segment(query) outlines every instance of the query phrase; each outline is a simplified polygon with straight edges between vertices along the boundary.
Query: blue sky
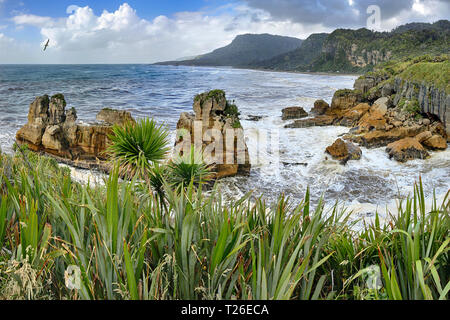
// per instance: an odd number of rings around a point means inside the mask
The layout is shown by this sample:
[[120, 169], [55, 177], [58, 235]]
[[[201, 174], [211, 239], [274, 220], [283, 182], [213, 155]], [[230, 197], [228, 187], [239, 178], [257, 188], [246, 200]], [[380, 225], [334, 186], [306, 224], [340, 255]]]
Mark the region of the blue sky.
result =
[[[88, 6], [92, 8], [96, 14], [101, 14], [104, 10], [113, 11], [126, 1], [120, 0], [32, 0], [7, 0], [4, 5], [1, 16], [4, 17], [15, 13], [15, 11], [23, 13], [31, 13], [37, 15], [55, 17], [60, 17], [70, 5], [76, 5], [81, 7]], [[183, 11], [196, 11], [206, 7], [214, 7], [228, 2], [227, 1], [213, 0], [128, 0], [127, 3], [138, 11], [142, 18], [151, 19], [160, 15], [170, 15], [176, 12]]]
[[[365, 28], [368, 19], [367, 8], [374, 4], [379, 6], [382, 18], [380, 26], [381, 30], [390, 30], [401, 24], [412, 22], [433, 22], [450, 16], [449, 0], [443, 0], [275, 0], [0, 0], [0, 63], [147, 63], [203, 54], [231, 42], [237, 35], [245, 33], [267, 33], [306, 38], [314, 32], [331, 32], [337, 28]], [[50, 38], [50, 47], [44, 54], [41, 46]]]

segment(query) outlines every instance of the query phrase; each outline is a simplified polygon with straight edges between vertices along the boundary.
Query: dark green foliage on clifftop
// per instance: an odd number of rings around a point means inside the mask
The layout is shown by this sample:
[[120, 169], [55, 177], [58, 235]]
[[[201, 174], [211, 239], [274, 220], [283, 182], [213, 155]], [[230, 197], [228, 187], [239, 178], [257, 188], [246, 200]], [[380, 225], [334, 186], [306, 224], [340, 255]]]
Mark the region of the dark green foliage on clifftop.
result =
[[400, 27], [391, 32], [375, 32], [365, 29], [354, 30], [346, 29], [339, 29], [330, 34], [314, 34], [304, 41], [301, 48], [289, 53], [251, 65], [251, 67], [276, 70], [289, 71], [340, 72], [362, 73], [372, 70], [378, 64], [393, 59], [399, 59], [427, 54], [433, 55], [446, 54], [450, 53], [449, 39], [450, 33], [450, 21], [443, 20], [432, 24], [411, 24]]
[[448, 94], [450, 94], [450, 59], [448, 55], [433, 56], [431, 55], [425, 55], [417, 57], [400, 59], [401, 60], [393, 60], [381, 64], [375, 67], [373, 71], [367, 73], [358, 79], [375, 78], [387, 79], [380, 83], [374, 88], [371, 90], [377, 90], [384, 86], [385, 84], [394, 82], [396, 78], [414, 83], [418, 85], [424, 84], [433, 86], [438, 89], [443, 90]]
[[56, 94], [51, 97], [51, 100], [58, 99], [58, 100], [62, 100], [63, 102], [64, 108], [67, 105], [64, 95], [60, 93]]
[[296, 49], [300, 47], [302, 40], [296, 38], [279, 36], [266, 34], [247, 34], [237, 36], [232, 43], [227, 46], [218, 49], [210, 53], [200, 56], [192, 60], [163, 62], [159, 64], [166, 65], [181, 65], [204, 66], [225, 66], [242, 67], [252, 63], [259, 62]]

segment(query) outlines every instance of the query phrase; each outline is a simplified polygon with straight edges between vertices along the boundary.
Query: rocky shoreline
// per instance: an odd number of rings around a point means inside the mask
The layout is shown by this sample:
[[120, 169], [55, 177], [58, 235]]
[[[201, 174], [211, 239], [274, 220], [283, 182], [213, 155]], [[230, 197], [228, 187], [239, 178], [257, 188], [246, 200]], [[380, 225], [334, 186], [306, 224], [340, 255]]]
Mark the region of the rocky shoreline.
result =
[[[315, 101], [311, 117], [295, 120], [284, 128], [304, 128], [316, 126], [343, 126], [351, 128], [349, 133], [342, 137], [345, 142], [339, 139], [331, 146], [327, 148], [327, 153], [344, 164], [350, 159], [361, 159], [357, 145], [367, 148], [375, 148], [386, 147], [386, 152], [390, 158], [400, 162], [404, 162], [415, 159], [425, 159], [430, 157], [429, 151], [439, 151], [447, 149], [450, 136], [450, 96], [425, 83], [419, 84], [413, 84], [409, 81], [404, 81], [400, 78], [391, 79], [387, 77], [376, 78], [371, 76], [363, 76], [356, 81], [353, 90], [339, 90], [334, 95], [331, 105], [322, 100]], [[432, 93], [424, 97], [424, 92]]]

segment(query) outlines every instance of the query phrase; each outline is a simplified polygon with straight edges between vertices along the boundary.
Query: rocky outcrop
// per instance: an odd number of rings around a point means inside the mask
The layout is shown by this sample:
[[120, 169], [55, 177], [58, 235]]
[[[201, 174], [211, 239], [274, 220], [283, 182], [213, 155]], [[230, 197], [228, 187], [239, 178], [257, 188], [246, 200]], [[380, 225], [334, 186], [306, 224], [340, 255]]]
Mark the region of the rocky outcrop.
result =
[[[335, 94], [330, 108], [321, 108], [321, 115], [296, 121], [284, 127], [287, 128], [302, 128], [316, 126], [340, 125], [352, 128], [349, 133], [343, 136], [344, 140], [352, 142], [368, 148], [376, 148], [389, 146], [389, 156], [401, 162], [417, 158], [425, 159], [428, 155], [425, 149], [432, 150], [443, 150], [447, 149], [448, 130], [440, 119], [444, 116], [439, 117], [431, 113], [422, 112], [413, 108], [415, 106], [406, 104], [404, 100], [398, 101], [398, 88], [394, 86], [388, 88], [386, 83], [379, 92], [397, 93], [397, 95], [380, 97], [375, 94], [371, 99], [375, 102], [370, 102], [367, 93], [374, 91], [372, 86], [376, 86], [378, 81], [382, 81], [386, 78], [376, 78], [367, 77], [359, 79], [355, 85], [356, 90], [339, 90]], [[330, 149], [335, 151], [335, 158], [340, 158], [336, 151], [339, 146], [344, 150], [344, 145], [340, 141]], [[399, 93], [401, 95], [412, 99], [411, 92], [420, 92], [420, 87], [413, 90], [405, 90], [410, 93]], [[434, 101], [440, 111], [440, 102]], [[448, 113], [443, 113], [445, 117]]]
[[330, 107], [328, 103], [323, 100], [317, 100], [316, 102], [315, 100], [314, 106], [311, 111], [312, 114], [317, 115], [323, 115], [328, 111]]
[[98, 121], [102, 121], [108, 124], [115, 125], [115, 124], [119, 125], [123, 125], [128, 122], [135, 122], [130, 113], [126, 111], [116, 110], [108, 108], [104, 108], [97, 114], [96, 118]]
[[407, 162], [408, 160], [419, 159], [425, 159], [429, 157], [428, 153], [425, 149], [419, 142], [416, 138], [405, 138], [395, 142], [388, 145], [386, 151], [391, 159], [394, 159], [399, 162]]
[[345, 142], [341, 139], [337, 139], [334, 144], [326, 148], [326, 153], [330, 154], [334, 158], [332, 159], [338, 160], [344, 165], [351, 160], [360, 160], [362, 156], [362, 152], [361, 149], [352, 143], [348, 142]]
[[438, 135], [433, 135], [429, 138], [424, 140], [422, 143], [427, 149], [434, 150], [446, 150], [447, 148], [447, 142], [442, 136]]
[[[26, 144], [33, 151], [46, 153], [55, 157], [62, 162], [78, 167], [89, 169], [96, 168], [107, 170], [108, 166], [105, 161], [107, 160], [107, 156], [106, 152], [109, 141], [108, 137], [112, 132], [112, 124], [102, 123], [83, 124], [77, 122], [77, 117], [76, 110], [72, 108], [66, 111], [66, 101], [61, 93], [50, 98], [46, 95], [41, 97], [37, 97], [30, 105], [28, 117], [28, 123], [17, 132], [16, 139], [19, 144]], [[117, 112], [117, 114], [123, 114], [125, 119], [132, 119], [130, 114], [126, 112]], [[122, 123], [120, 119], [116, 118], [117, 123]]]
[[403, 101], [417, 101], [418, 105], [417, 106], [421, 113], [426, 114], [434, 115], [443, 123], [446, 130], [447, 137], [450, 138], [450, 94], [448, 94], [443, 90], [436, 88], [435, 86], [424, 83], [419, 83], [411, 81], [406, 81], [400, 78], [396, 78], [394, 82], [394, 90], [395, 94], [394, 104], [399, 104]]
[[207, 164], [212, 166], [216, 179], [240, 175], [249, 175], [251, 167], [249, 154], [240, 120], [237, 106], [227, 101], [224, 91], [219, 90], [216, 90], [196, 96], [193, 105], [194, 113], [182, 113], [177, 125], [177, 138], [175, 146], [175, 152], [181, 155], [190, 152], [192, 145], [197, 150], [202, 150], [204, 160]]
[[308, 113], [301, 107], [290, 107], [282, 110], [282, 120], [292, 120], [299, 119], [303, 118], [308, 117]]

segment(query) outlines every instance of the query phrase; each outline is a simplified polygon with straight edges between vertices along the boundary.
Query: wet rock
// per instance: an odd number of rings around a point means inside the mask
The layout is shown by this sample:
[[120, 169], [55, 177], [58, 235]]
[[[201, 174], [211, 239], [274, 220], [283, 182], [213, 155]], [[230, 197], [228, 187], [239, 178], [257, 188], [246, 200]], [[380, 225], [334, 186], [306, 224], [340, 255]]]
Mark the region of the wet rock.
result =
[[361, 149], [355, 145], [349, 142], [345, 142], [341, 139], [337, 139], [333, 145], [327, 147], [326, 152], [331, 155], [334, 159], [338, 160], [344, 165], [350, 160], [360, 160], [362, 155]]
[[340, 121], [340, 125], [347, 126], [351, 127], [352, 126], [356, 125], [361, 118], [371, 109], [370, 105], [363, 103], [365, 104], [360, 104], [355, 107], [344, 113], [343, 117]]
[[303, 119], [301, 120], [297, 120], [290, 124], [285, 126], [285, 128], [291, 129], [296, 128], [305, 128], [317, 126], [329, 126], [334, 124], [335, 118], [335, 117], [327, 115], [321, 115], [323, 116], [318, 116], [314, 118]]
[[431, 150], [446, 150], [447, 148], [447, 141], [442, 136], [438, 135], [434, 135], [426, 139], [424, 139], [422, 143], [425, 147]]
[[102, 121], [112, 125], [118, 124], [119, 125], [123, 125], [128, 122], [135, 122], [131, 115], [131, 113], [126, 111], [116, 110], [108, 108], [104, 108], [97, 114], [96, 118], [98, 121]]
[[399, 162], [407, 162], [408, 160], [419, 159], [426, 159], [430, 156], [423, 146], [417, 139], [413, 138], [407, 138], [400, 140], [390, 144], [387, 146], [386, 151], [391, 159], [394, 159]]
[[261, 116], [249, 115], [247, 117], [247, 121], [250, 121], [257, 122], [263, 119], [265, 117]]
[[314, 104], [314, 106], [312, 110], [311, 111], [312, 114], [317, 115], [323, 115], [328, 111], [330, 107], [328, 103], [323, 100], [317, 100]]
[[387, 121], [383, 113], [378, 110], [378, 108], [374, 108], [370, 110], [370, 112], [365, 114], [358, 123], [358, 127], [359, 127], [361, 132], [368, 132], [374, 130], [382, 130], [386, 129], [387, 123]]
[[346, 110], [352, 108], [356, 106], [361, 102], [362, 102], [362, 97], [360, 92], [356, 90], [338, 90], [334, 95], [331, 106], [331, 110], [335, 110], [337, 109], [342, 110]]
[[387, 112], [389, 108], [393, 107], [393, 104], [390, 98], [388, 97], [383, 97], [374, 102], [373, 109], [377, 111], [384, 116]]
[[421, 133], [415, 137], [417, 141], [418, 140], [421, 144], [422, 143], [427, 140], [431, 138], [433, 136], [431, 132], [430, 131], [426, 131]]
[[303, 118], [308, 117], [308, 113], [301, 107], [290, 107], [282, 110], [282, 120], [290, 120], [299, 119]]
[[426, 129], [417, 125], [412, 127], [405, 127], [395, 128], [389, 131], [381, 130], [375, 130], [361, 134], [350, 134], [345, 136], [345, 139], [352, 141], [360, 145], [364, 146], [368, 148], [375, 148], [387, 146], [389, 144], [402, 139], [409, 137], [415, 137]]

